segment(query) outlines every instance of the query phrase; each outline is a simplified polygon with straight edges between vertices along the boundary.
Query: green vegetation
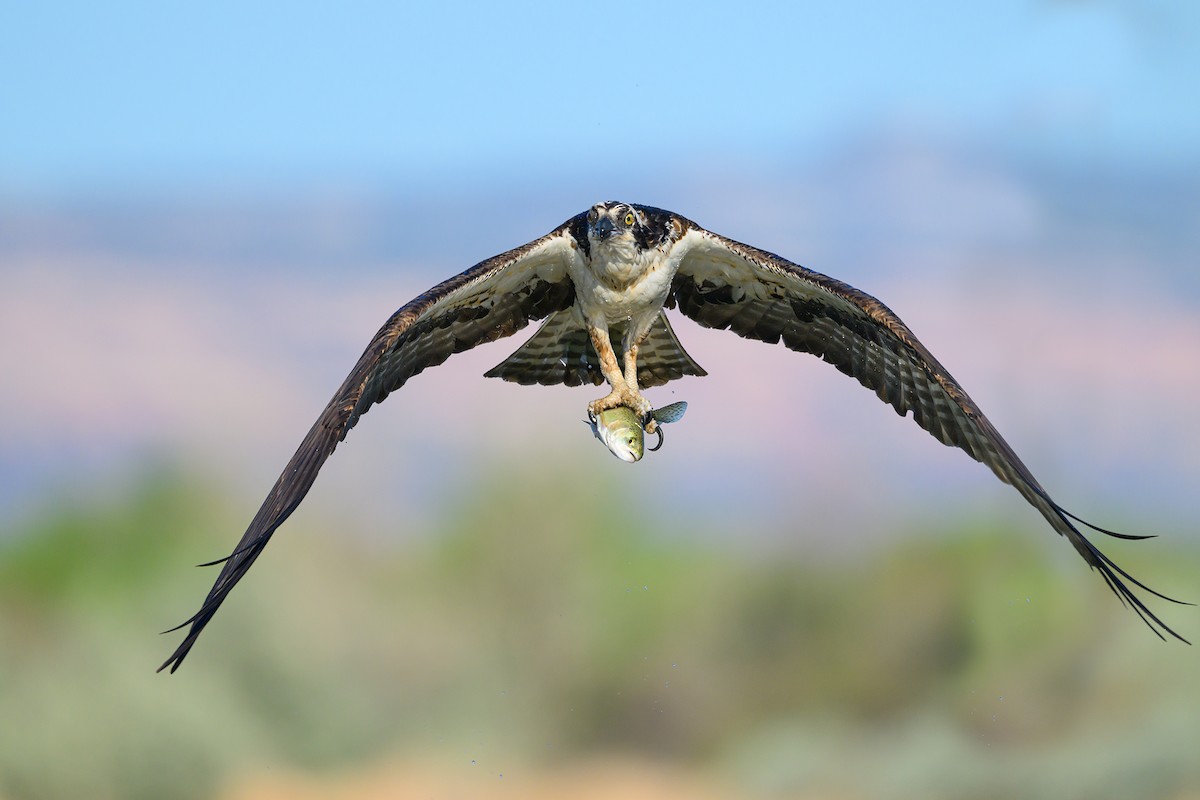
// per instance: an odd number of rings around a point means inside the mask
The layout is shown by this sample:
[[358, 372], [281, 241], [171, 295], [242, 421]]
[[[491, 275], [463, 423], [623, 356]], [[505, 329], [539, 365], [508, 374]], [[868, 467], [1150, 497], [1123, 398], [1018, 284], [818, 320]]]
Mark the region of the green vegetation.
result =
[[[744, 553], [704, 532], [698, 520], [627, 525], [612, 501], [549, 471], [463, 488], [461, 504], [426, 535], [392, 545], [354, 535], [346, 524], [300, 516], [281, 533], [175, 676], [153, 673], [178, 639], [155, 634], [195, 609], [214, 573], [186, 566], [229, 549], [244, 510], [228, 509], [211, 486], [167, 475], [148, 481], [130, 496], [45, 512], [0, 543], [0, 798], [208, 798], [239, 776], [276, 767], [315, 772], [346, 770], [399, 755], [427, 754], [501, 771], [504, 764], [557, 764], [594, 754], [625, 753], [713, 771], [758, 796], [929, 797], [1120, 798], [1176, 796], [1200, 791], [1200, 692], [1194, 648], [1159, 641], [1118, 604], [1064, 545], [1044, 532], [997, 530], [984, 521], [906, 540], [852, 561], [793, 553]], [[1160, 543], [1111, 546], [1123, 564], [1194, 601], [1200, 556]], [[1195, 639], [1195, 610], [1165, 607], [1170, 622]]]

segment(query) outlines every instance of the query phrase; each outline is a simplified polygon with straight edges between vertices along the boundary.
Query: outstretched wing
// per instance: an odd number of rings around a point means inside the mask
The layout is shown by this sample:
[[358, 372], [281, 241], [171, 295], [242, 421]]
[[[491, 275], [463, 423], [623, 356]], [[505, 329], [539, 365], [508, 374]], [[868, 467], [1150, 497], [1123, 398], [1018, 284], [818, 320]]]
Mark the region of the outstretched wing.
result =
[[963, 389], [890, 309], [873, 297], [825, 275], [801, 267], [774, 254], [719, 236], [677, 216], [674, 221], [683, 234], [676, 245], [682, 255], [669, 299], [682, 313], [707, 327], [730, 330], [744, 337], [774, 343], [782, 341], [788, 348], [817, 355], [874, 392], [902, 416], [911, 411], [914, 421], [944, 444], [957, 447], [988, 466], [1003, 481], [1014, 486], [1076, 549], [1122, 601], [1130, 605], [1156, 634], [1183, 639], [1149, 610], [1124, 581], [1171, 601], [1130, 576], [1093, 545], [1073, 522], [1119, 538], [1142, 539], [1098, 528], [1074, 516], [1055, 503]]
[[300, 504], [324, 462], [365, 412], [423, 369], [440, 364], [451, 355], [516, 332], [532, 321], [568, 307], [574, 302], [574, 286], [567, 274], [567, 265], [577, 257], [577, 235], [582, 235], [582, 214], [543, 237], [485, 261], [427, 291], [394, 313], [372, 340], [358, 362], [314, 424], [270, 492], [221, 571], [199, 611], [172, 631], [191, 625], [184, 640], [160, 669], [176, 670], [227, 595], [248, 570], [276, 530]]

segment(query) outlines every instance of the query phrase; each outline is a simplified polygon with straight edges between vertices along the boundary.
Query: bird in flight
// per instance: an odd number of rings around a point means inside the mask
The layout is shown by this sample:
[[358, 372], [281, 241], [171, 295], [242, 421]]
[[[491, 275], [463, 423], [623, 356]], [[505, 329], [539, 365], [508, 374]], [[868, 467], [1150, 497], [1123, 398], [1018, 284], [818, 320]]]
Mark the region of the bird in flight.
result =
[[1146, 606], [1129, 585], [1175, 603], [1125, 572], [1090, 542], [1079, 526], [1122, 539], [1144, 539], [1099, 528], [1066, 511], [1051, 498], [960, 385], [890, 309], [869, 294], [763, 250], [720, 236], [673, 212], [636, 204], [603, 201], [538, 239], [486, 260], [428, 290], [395, 312], [377, 333], [301, 443], [230, 556], [213, 563], [224, 565], [198, 612], [173, 630], [189, 627], [184, 640], [160, 668], [177, 669], [228, 594], [254, 563], [277, 528], [293, 513], [311, 487], [323, 463], [366, 412], [422, 370], [440, 364], [454, 354], [518, 332], [534, 320], [544, 320], [536, 333], [509, 357], [484, 375], [524, 384], [608, 385], [610, 392], [588, 404], [591, 417], [621, 406], [634, 410], [648, 433], [658, 426], [642, 390], [685, 376], [707, 374], [682, 347], [663, 309], [673, 308], [699, 324], [817, 356], [851, 377], [948, 446], [957, 446], [1015, 488], [1161, 639], [1165, 633], [1186, 642]]

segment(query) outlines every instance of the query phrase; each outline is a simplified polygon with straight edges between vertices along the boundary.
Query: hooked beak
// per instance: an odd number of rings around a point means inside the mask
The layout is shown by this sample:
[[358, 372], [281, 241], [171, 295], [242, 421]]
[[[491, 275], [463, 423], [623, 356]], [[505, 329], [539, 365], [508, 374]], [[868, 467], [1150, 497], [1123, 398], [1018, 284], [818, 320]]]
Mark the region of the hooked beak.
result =
[[593, 234], [598, 241], [605, 241], [611, 236], [615, 229], [613, 222], [607, 217], [602, 217], [593, 227]]

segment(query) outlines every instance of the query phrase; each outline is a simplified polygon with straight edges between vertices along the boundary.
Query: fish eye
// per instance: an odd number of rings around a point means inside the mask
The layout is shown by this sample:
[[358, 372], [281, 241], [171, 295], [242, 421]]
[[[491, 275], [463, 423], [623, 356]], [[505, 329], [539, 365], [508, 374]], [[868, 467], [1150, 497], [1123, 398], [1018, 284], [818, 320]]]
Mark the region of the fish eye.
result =
[[631, 227], [634, 223], [634, 216], [631, 212], [626, 214], [624, 218], [624, 223], [627, 227]]

